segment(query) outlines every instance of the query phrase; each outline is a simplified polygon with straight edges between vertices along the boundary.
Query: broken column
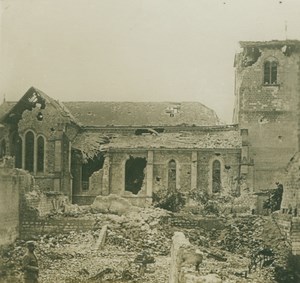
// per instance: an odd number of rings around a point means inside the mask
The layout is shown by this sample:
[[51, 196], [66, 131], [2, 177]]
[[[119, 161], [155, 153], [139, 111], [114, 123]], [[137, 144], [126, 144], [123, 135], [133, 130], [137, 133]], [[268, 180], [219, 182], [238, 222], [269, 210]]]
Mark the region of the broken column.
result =
[[103, 167], [103, 171], [102, 188], [102, 195], [109, 195], [110, 191], [110, 182], [109, 178], [110, 174], [110, 160], [109, 156], [106, 156], [104, 162]]
[[192, 190], [197, 188], [197, 151], [193, 151], [192, 153], [192, 157], [191, 160], [192, 158], [191, 173], [191, 188]]
[[107, 230], [108, 226], [106, 225], [104, 225], [101, 230], [99, 236], [99, 237], [97, 241], [95, 246], [95, 250], [99, 250], [100, 249], [104, 246], [106, 238]]
[[172, 240], [171, 255], [170, 270], [169, 283], [180, 283], [179, 279], [181, 267], [180, 252], [182, 248], [188, 247], [191, 245], [188, 239], [186, 239], [184, 234], [181, 232], [175, 232], [173, 237]]
[[153, 151], [148, 151], [146, 175], [146, 187], [147, 191], [146, 192], [148, 198], [149, 196], [149, 200], [152, 196], [153, 178]]

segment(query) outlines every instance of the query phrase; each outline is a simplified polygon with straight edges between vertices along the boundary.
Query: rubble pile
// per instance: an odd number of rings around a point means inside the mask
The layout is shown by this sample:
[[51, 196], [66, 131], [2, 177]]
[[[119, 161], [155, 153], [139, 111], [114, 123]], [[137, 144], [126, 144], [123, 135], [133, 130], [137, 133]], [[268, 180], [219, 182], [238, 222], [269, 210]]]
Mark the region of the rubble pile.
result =
[[[34, 239], [37, 245], [36, 252], [40, 265], [40, 282], [105, 282], [110, 280], [114, 282], [166, 282], [168, 274], [168, 266], [166, 256], [170, 251], [170, 240], [166, 238], [164, 229], [159, 225], [160, 221], [160, 217], [164, 216], [168, 213], [159, 209], [146, 209], [139, 213], [135, 212], [131, 212], [126, 215], [119, 216], [114, 214], [92, 214], [88, 213], [85, 217], [96, 219], [94, 228], [86, 232], [71, 232], [67, 234], [49, 234], [41, 236], [37, 235]], [[22, 278], [22, 259], [26, 251], [25, 245], [25, 241], [17, 241], [2, 252], [0, 267], [0, 275], [5, 277], [9, 276], [13, 276], [13, 283]], [[104, 225], [108, 226], [105, 245], [101, 248], [97, 248], [97, 243], [101, 229]], [[141, 261], [139, 254], [145, 254], [149, 255], [146, 260]]]
[[[289, 248], [285, 239], [271, 217], [259, 217], [249, 216], [227, 218], [227, 222], [224, 229], [220, 230], [214, 229], [209, 230], [205, 229], [184, 229], [184, 233], [192, 244], [198, 246], [204, 254], [204, 258], [203, 262], [200, 266], [200, 274], [204, 275], [213, 273], [218, 275], [225, 282], [278, 282], [274, 279], [277, 268], [284, 269], [285, 261]], [[191, 268], [190, 272], [197, 274]]]
[[247, 216], [238, 218], [231, 221], [226, 225], [226, 229], [222, 231], [218, 239], [217, 245], [223, 249], [230, 252], [235, 253], [243, 254], [251, 252], [253, 250], [257, 249], [261, 246], [263, 246], [263, 220], [254, 216]]
[[169, 254], [171, 242], [168, 233], [160, 223], [160, 218], [166, 216], [167, 212], [160, 209], [145, 209], [138, 213], [132, 212], [124, 216], [110, 215], [110, 223], [108, 227], [107, 238], [107, 243], [113, 245], [124, 248], [127, 252], [138, 252], [142, 250], [150, 250], [157, 255], [165, 255]]
[[[214, 221], [215, 218], [205, 218], [204, 226], [198, 225], [189, 227], [171, 226], [176, 219], [181, 223], [187, 218], [192, 224], [198, 221], [198, 216], [189, 217], [184, 214], [173, 214], [157, 208], [145, 208], [138, 211], [133, 210], [122, 215], [103, 213], [92, 213], [88, 210], [85, 218], [96, 220], [93, 229], [83, 232], [71, 232], [67, 234], [55, 234], [37, 235], [35, 240], [37, 244], [36, 253], [39, 260], [41, 283], [52, 282], [138, 282], [160, 283], [168, 281], [171, 241], [174, 231], [182, 231], [193, 245], [199, 248], [203, 255], [203, 260], [199, 266], [199, 271], [196, 271], [194, 266], [190, 267], [189, 273], [191, 277], [205, 276], [211, 274], [215, 274], [225, 282], [274, 282], [274, 269], [279, 265], [283, 266], [283, 258], [286, 253], [287, 247], [279, 230], [271, 217], [259, 217], [251, 215], [246, 215], [238, 217], [230, 216]], [[26, 250], [24, 241], [16, 241], [14, 244], [1, 251], [0, 266], [0, 276], [13, 276], [12, 283], [22, 279], [21, 260]], [[274, 261], [267, 266], [254, 266], [250, 268], [253, 257], [264, 248], [274, 248]], [[103, 227], [107, 227], [104, 245], [97, 245], [101, 239], [100, 232]], [[83, 211], [75, 210], [74, 217]], [[70, 209], [66, 213], [69, 217]]]

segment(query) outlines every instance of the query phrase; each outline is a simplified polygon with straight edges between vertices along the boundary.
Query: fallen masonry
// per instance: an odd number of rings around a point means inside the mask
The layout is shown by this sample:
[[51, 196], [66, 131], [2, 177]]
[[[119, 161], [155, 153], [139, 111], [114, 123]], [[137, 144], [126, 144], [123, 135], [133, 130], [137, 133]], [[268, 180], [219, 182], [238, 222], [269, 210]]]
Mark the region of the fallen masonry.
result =
[[[49, 222], [72, 223], [73, 229], [40, 231], [40, 234], [25, 234], [36, 241], [37, 245], [36, 253], [40, 263], [40, 282], [153, 282], [157, 283], [166, 282], [174, 283], [211, 282], [279, 282], [276, 278], [285, 276], [288, 271], [286, 267], [286, 260], [289, 256], [290, 244], [282, 234], [272, 217], [267, 216], [263, 217], [246, 214], [220, 216], [212, 215], [193, 215], [184, 211], [173, 213], [157, 208], [141, 208], [133, 207], [122, 214], [117, 212], [118, 208], [123, 212], [123, 206], [114, 205], [113, 215], [110, 211], [101, 212], [87, 207], [83, 208], [71, 207], [64, 212], [53, 213], [39, 218]], [[2, 248], [1, 252], [0, 271], [1, 278], [11, 278], [9, 282], [22, 282], [21, 261], [25, 251], [25, 240], [30, 238], [16, 240], [13, 244]], [[272, 262], [264, 261], [259, 261], [262, 251], [271, 250], [275, 253], [272, 256]], [[251, 265], [256, 254], [258, 263], [255, 267]], [[75, 225], [74, 222], [90, 224], [85, 226]]]

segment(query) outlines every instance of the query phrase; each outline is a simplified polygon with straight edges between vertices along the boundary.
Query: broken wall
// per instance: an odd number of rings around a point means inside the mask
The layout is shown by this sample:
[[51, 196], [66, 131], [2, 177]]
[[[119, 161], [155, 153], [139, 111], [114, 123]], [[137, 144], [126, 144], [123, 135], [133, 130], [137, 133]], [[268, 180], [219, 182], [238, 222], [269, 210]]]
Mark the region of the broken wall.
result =
[[[66, 196], [61, 193], [57, 193], [53, 192], [45, 193], [38, 190], [35, 187], [29, 191], [21, 191], [19, 200], [20, 214], [19, 219], [20, 223], [19, 234], [20, 238], [25, 240], [29, 239], [33, 239], [38, 235], [66, 234], [72, 231], [88, 231], [94, 228], [95, 219], [84, 215], [82, 216], [77, 213], [76, 218], [71, 216], [67, 216], [68, 213], [72, 214], [67, 196]], [[73, 209], [77, 211], [77, 207]]]
[[[246, 42], [244, 45], [244, 52], [237, 54], [236, 59], [236, 81], [235, 92], [234, 123], [239, 123], [240, 129], [248, 129], [249, 157], [254, 160], [255, 172], [255, 178], [254, 182], [256, 190], [272, 188], [277, 180], [281, 183], [282, 173], [291, 156], [297, 151], [298, 143], [298, 112], [300, 80], [299, 66], [300, 56], [298, 50], [288, 54], [284, 53], [284, 43], [281, 45], [274, 45], [270, 44], [265, 46], [257, 44], [253, 44], [248, 47]], [[273, 84], [264, 84], [264, 64], [269, 58], [273, 58], [278, 62], [277, 69], [277, 82]], [[245, 64], [245, 51], [256, 48], [260, 51], [250, 64]]]
[[221, 164], [221, 174], [222, 192], [226, 193], [230, 193], [232, 189], [236, 187], [236, 180], [239, 175], [239, 163], [241, 154], [240, 149], [200, 150], [170, 149], [156, 149], [147, 151], [143, 150], [130, 152], [130, 150], [118, 151], [111, 151], [110, 178], [110, 193], [123, 194], [127, 197], [131, 196], [124, 191], [125, 186], [124, 182], [125, 178], [125, 171], [124, 169], [125, 163], [129, 156], [146, 158], [147, 162], [145, 173], [144, 183], [141, 191], [135, 197], [151, 197], [153, 192], [168, 189], [170, 176], [169, 175], [169, 161], [175, 161], [176, 165], [176, 173], [175, 180], [177, 189], [184, 193], [188, 193], [191, 189], [196, 188], [202, 189], [211, 193], [212, 173], [212, 161], [218, 159]]
[[[37, 93], [34, 89], [30, 89], [26, 95], [16, 105], [16, 109], [13, 109], [10, 115], [4, 120], [6, 132], [4, 137], [7, 144], [7, 155], [14, 155], [13, 150], [14, 146], [12, 138], [12, 134], [17, 133], [21, 138], [23, 142], [21, 157], [21, 162], [20, 167], [25, 168], [25, 159], [26, 153], [25, 146], [25, 136], [30, 130], [33, 134], [33, 169], [30, 173], [35, 177], [37, 185], [44, 191], [61, 191], [70, 197], [71, 193], [71, 186], [72, 178], [70, 172], [70, 140], [72, 140], [79, 128], [73, 123], [70, 123], [70, 118], [59, 110], [61, 108], [48, 101], [48, 99], [41, 98], [44, 103], [28, 104], [28, 101], [31, 101], [30, 92], [34, 91], [33, 96]], [[44, 142], [43, 159], [38, 153], [37, 141], [39, 137], [43, 138]], [[42, 169], [37, 170], [38, 162], [42, 164]]]
[[[147, 162], [147, 150], [145, 149], [143, 150], [138, 150], [140, 151], [132, 150], [123, 150], [117, 151], [119, 150], [110, 153], [110, 193], [117, 194], [122, 194], [124, 193], [125, 183], [125, 166], [126, 162], [130, 157], [137, 158], [145, 158]], [[142, 187], [141, 191], [145, 190], [145, 184], [143, 184]], [[144, 180], [145, 182], [145, 177]]]
[[295, 214], [296, 211], [296, 215], [300, 210], [300, 170], [299, 172], [300, 164], [300, 154], [298, 151], [292, 158], [287, 167], [287, 171], [283, 183], [282, 181], [283, 187], [283, 195], [281, 205], [281, 210], [286, 213]]
[[27, 190], [33, 185], [31, 176], [22, 170], [7, 168], [1, 166], [4, 164], [0, 164], [0, 246], [10, 244], [14, 242], [19, 235], [19, 213], [20, 215], [19, 206], [20, 192]]

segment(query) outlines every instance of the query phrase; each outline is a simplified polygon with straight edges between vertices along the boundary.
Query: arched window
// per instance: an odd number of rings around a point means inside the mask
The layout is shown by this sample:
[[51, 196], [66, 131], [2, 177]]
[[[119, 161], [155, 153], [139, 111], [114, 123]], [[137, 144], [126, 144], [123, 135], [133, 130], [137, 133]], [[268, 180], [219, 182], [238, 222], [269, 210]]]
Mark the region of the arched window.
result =
[[18, 134], [18, 133], [15, 132], [12, 137], [12, 145], [11, 150], [12, 156], [16, 157], [15, 158], [15, 167], [18, 168], [22, 168], [22, 140]]
[[43, 172], [44, 170], [44, 156], [45, 142], [43, 137], [41, 136], [39, 136], [37, 140], [37, 172]]
[[175, 190], [176, 190], [176, 177], [177, 173], [176, 162], [175, 160], [170, 160], [168, 164], [168, 189], [172, 191]]
[[212, 166], [212, 193], [217, 193], [221, 191], [221, 164], [219, 160], [214, 160]]
[[34, 171], [34, 136], [33, 132], [30, 131], [26, 133], [25, 138], [25, 170], [29, 170], [27, 171], [32, 172]]
[[269, 60], [264, 63], [264, 84], [267, 85], [272, 85], [277, 84], [277, 65], [278, 65], [276, 61], [274, 60]]
[[4, 138], [1, 142], [0, 147], [0, 158], [3, 158], [6, 154], [6, 143]]

